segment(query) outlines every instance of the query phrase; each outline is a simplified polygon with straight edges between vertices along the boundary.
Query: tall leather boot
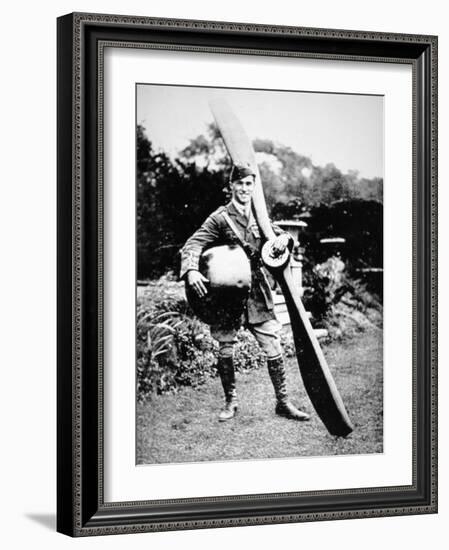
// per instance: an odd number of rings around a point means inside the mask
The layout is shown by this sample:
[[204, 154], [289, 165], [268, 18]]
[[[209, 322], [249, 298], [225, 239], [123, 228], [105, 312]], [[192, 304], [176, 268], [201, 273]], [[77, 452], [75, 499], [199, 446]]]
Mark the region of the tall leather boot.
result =
[[310, 418], [308, 414], [296, 408], [293, 404], [288, 401], [286, 386], [286, 379], [284, 361], [282, 356], [277, 358], [267, 360], [268, 371], [273, 384], [277, 401], [275, 411], [279, 415], [291, 419], [302, 421], [306, 421]]
[[217, 367], [223, 387], [225, 395], [225, 406], [219, 414], [218, 421], [223, 422], [232, 419], [235, 415], [238, 407], [237, 402], [236, 395], [235, 374], [232, 355], [231, 357], [219, 357]]

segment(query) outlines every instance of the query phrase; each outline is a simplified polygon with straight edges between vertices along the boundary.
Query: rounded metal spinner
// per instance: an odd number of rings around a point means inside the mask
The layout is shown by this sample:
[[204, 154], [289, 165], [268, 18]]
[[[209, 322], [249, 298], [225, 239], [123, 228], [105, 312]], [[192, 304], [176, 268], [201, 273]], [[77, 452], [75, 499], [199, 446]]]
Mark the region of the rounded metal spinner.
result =
[[186, 293], [187, 299], [195, 314], [204, 322], [210, 325], [217, 325], [225, 327], [231, 327], [238, 326], [246, 304], [251, 285], [251, 269], [249, 260], [243, 249], [238, 245], [232, 246], [224, 245], [207, 249], [200, 258], [199, 271], [210, 281], [206, 284], [208, 291], [207, 295], [201, 299], [186, 283]]
[[274, 251], [273, 248], [274, 240], [269, 240], [263, 245], [261, 253], [262, 259], [267, 268], [273, 270], [280, 269], [286, 266], [290, 259], [290, 251], [287, 247], [282, 254], [280, 254]]

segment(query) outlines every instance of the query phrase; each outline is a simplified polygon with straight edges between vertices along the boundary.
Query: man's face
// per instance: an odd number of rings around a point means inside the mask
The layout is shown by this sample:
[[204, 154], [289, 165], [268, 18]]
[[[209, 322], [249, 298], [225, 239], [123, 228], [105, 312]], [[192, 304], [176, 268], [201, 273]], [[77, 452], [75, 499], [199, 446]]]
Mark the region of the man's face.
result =
[[254, 176], [250, 175], [238, 180], [237, 180], [231, 184], [232, 198], [240, 204], [245, 205], [250, 202], [255, 188], [255, 180]]

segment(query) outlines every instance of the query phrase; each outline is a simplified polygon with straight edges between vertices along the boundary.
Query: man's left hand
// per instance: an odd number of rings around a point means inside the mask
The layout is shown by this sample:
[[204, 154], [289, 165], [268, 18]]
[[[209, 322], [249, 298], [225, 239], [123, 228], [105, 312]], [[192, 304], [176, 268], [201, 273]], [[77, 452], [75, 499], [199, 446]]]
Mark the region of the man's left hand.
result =
[[284, 233], [276, 237], [273, 242], [272, 247], [272, 252], [276, 255], [282, 255], [289, 244], [290, 240], [290, 236]]

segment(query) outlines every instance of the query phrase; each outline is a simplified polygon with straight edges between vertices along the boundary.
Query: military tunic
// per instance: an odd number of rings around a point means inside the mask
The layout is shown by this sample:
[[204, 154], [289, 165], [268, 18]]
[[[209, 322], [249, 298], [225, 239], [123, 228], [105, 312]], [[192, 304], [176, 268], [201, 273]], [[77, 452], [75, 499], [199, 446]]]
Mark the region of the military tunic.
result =
[[[198, 270], [200, 257], [205, 250], [214, 246], [241, 244], [222, 213], [227, 212], [239, 232], [241, 238], [246, 244], [245, 248], [250, 261], [252, 278], [251, 283], [251, 288], [245, 311], [245, 323], [252, 325], [259, 324], [269, 320], [275, 319], [273, 301], [270, 287], [265, 273], [260, 254], [263, 242], [258, 225], [252, 215], [248, 218], [241, 214], [232, 201], [225, 206], [220, 207], [209, 216], [202, 225], [186, 242], [181, 251], [181, 264], [180, 277], [184, 278], [189, 270]], [[273, 230], [278, 234], [285, 233], [279, 228], [273, 225]]]

